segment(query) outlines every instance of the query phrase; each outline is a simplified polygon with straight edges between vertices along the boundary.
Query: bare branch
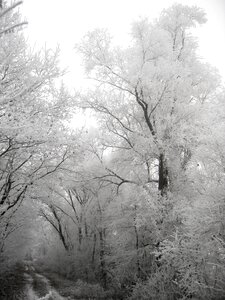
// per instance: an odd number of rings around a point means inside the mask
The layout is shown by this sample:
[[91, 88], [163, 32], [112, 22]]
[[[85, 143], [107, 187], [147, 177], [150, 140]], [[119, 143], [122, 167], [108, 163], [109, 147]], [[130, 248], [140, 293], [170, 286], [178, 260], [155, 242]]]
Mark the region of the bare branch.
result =
[[19, 201], [20, 200], [24, 198], [28, 185], [26, 185], [22, 191], [18, 194], [14, 202], [7, 206], [7, 207], [0, 215], [1, 216], [2, 216], [10, 209], [16, 205]]
[[21, 26], [26, 25], [29, 23], [25, 21], [14, 25], [7, 28], [6, 28], [0, 32], [0, 36], [4, 34], [5, 34], [12, 32], [15, 28], [19, 27], [23, 27]]
[[64, 164], [63, 163], [67, 158], [66, 159], [67, 149], [63, 155], [62, 159], [52, 170], [48, 171], [37, 179], [41, 179], [54, 172], [60, 167], [60, 165]]
[[0, 18], [1, 18], [6, 14], [15, 8], [23, 3], [23, 1], [19, 1], [13, 4], [9, 7], [4, 10], [0, 13]]

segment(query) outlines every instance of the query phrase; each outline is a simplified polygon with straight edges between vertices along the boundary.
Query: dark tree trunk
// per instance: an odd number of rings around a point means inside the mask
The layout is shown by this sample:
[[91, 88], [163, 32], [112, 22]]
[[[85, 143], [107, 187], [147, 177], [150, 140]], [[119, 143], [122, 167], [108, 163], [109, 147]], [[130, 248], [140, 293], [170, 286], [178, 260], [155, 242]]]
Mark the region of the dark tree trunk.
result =
[[58, 229], [59, 229], [58, 233], [59, 233], [60, 238], [66, 251], [69, 251], [69, 247], [66, 241], [66, 237], [65, 239], [62, 228], [61, 223], [58, 223], [59, 227]]
[[50, 208], [55, 218], [55, 219], [57, 222], [58, 228], [55, 224], [54, 226], [54, 222], [51, 222], [46, 215], [45, 217], [56, 230], [58, 233], [61, 240], [66, 251], [69, 251], [69, 246], [67, 242], [66, 237], [64, 234], [64, 231], [62, 225], [61, 220], [58, 214], [57, 213], [57, 212], [53, 205], [51, 205]]
[[79, 246], [79, 250], [82, 242], [83, 235], [82, 234], [82, 229], [80, 225], [78, 228], [78, 234]]
[[107, 287], [107, 275], [106, 271], [105, 254], [105, 245], [104, 236], [104, 232], [101, 228], [99, 232], [100, 246], [100, 261], [101, 271], [101, 275], [104, 289], [105, 288]]
[[92, 265], [94, 265], [95, 259], [96, 244], [97, 238], [96, 233], [94, 233], [93, 239], [93, 243], [92, 258]]
[[88, 237], [88, 229], [86, 220], [85, 219], [84, 227], [85, 233], [85, 237]]
[[158, 189], [160, 192], [162, 196], [166, 194], [168, 187], [168, 169], [166, 159], [164, 154], [160, 154], [159, 159], [158, 173], [159, 175]]
[[[139, 257], [139, 239], [138, 230], [136, 224], [134, 225], [135, 233], [136, 241], [135, 245], [137, 258], [136, 258], [137, 274], [138, 278], [140, 278], [141, 274], [140, 262]], [[136, 217], [134, 221], [136, 222]]]

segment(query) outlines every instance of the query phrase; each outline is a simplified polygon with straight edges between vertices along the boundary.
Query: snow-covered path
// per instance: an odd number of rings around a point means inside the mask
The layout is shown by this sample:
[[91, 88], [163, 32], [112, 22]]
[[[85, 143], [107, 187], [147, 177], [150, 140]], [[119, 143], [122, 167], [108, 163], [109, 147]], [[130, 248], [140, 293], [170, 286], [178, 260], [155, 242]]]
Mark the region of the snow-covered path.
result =
[[[50, 284], [48, 279], [42, 275], [35, 273], [31, 276], [30, 274], [26, 273], [24, 275], [25, 279], [26, 277], [27, 283], [26, 294], [27, 300], [64, 300], [68, 299], [61, 296], [59, 294], [54, 288], [52, 288]], [[34, 278], [35, 276], [35, 281], [38, 281], [38, 290], [35, 286]]]

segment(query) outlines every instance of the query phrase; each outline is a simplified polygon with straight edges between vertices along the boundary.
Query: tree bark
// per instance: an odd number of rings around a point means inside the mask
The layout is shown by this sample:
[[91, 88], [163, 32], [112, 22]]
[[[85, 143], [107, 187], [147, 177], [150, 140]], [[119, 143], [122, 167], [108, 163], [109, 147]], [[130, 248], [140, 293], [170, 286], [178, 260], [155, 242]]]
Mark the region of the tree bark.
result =
[[[140, 262], [139, 257], [139, 239], [138, 230], [136, 224], [136, 215], [134, 221], [135, 222], [134, 226], [135, 232], [136, 241], [135, 245], [137, 258], [136, 258], [137, 274], [138, 278], [140, 278], [141, 274]], [[135, 209], [136, 211], [136, 206]]]
[[97, 238], [96, 233], [94, 233], [93, 239], [93, 243], [92, 258], [92, 265], [94, 265], [95, 259], [96, 244]]
[[63, 229], [60, 218], [58, 215], [56, 210], [53, 205], [51, 205], [49, 206], [53, 214], [58, 226], [55, 225], [53, 221], [51, 221], [43, 212], [43, 215], [48, 222], [50, 222], [51, 225], [55, 228], [58, 233], [60, 240], [61, 240], [66, 251], [69, 251], [69, 246], [66, 240], [66, 237], [64, 235]]
[[82, 229], [81, 225], [79, 225], [78, 230], [78, 235], [79, 245], [79, 249], [80, 249], [82, 241], [83, 236], [82, 233]]
[[167, 192], [168, 188], [168, 170], [167, 163], [165, 157], [165, 155], [161, 153], [159, 157], [158, 173], [159, 177], [158, 185], [158, 189], [160, 192], [163, 197]]
[[107, 275], [106, 271], [105, 254], [105, 247], [104, 234], [104, 230], [102, 229], [101, 228], [99, 232], [100, 246], [100, 261], [101, 271], [101, 275], [104, 289], [105, 288], [107, 287]]

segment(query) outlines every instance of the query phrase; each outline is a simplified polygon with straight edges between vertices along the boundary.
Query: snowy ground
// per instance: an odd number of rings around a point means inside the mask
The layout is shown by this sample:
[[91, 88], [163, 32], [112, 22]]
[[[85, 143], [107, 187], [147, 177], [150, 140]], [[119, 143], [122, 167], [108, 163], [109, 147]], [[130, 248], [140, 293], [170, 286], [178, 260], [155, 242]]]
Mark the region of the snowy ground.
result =
[[0, 276], [0, 300], [42, 300], [73, 300], [77, 299], [81, 300], [86, 299], [100, 300], [98, 299], [112, 300], [112, 293], [114, 296], [114, 291], [106, 291], [98, 284], [91, 284], [81, 280], [74, 281], [66, 278], [55, 272], [43, 270], [38, 266], [34, 266], [31, 262], [25, 262], [17, 263], [15, 266]]
[[66, 299], [68, 300], [70, 298], [65, 298], [60, 296], [58, 292], [52, 287], [51, 286], [48, 279], [42, 275], [38, 274], [39, 273], [34, 273], [31, 275], [27, 273], [24, 274], [24, 275], [27, 281], [26, 295], [27, 299], [28, 300], [62, 300]]

